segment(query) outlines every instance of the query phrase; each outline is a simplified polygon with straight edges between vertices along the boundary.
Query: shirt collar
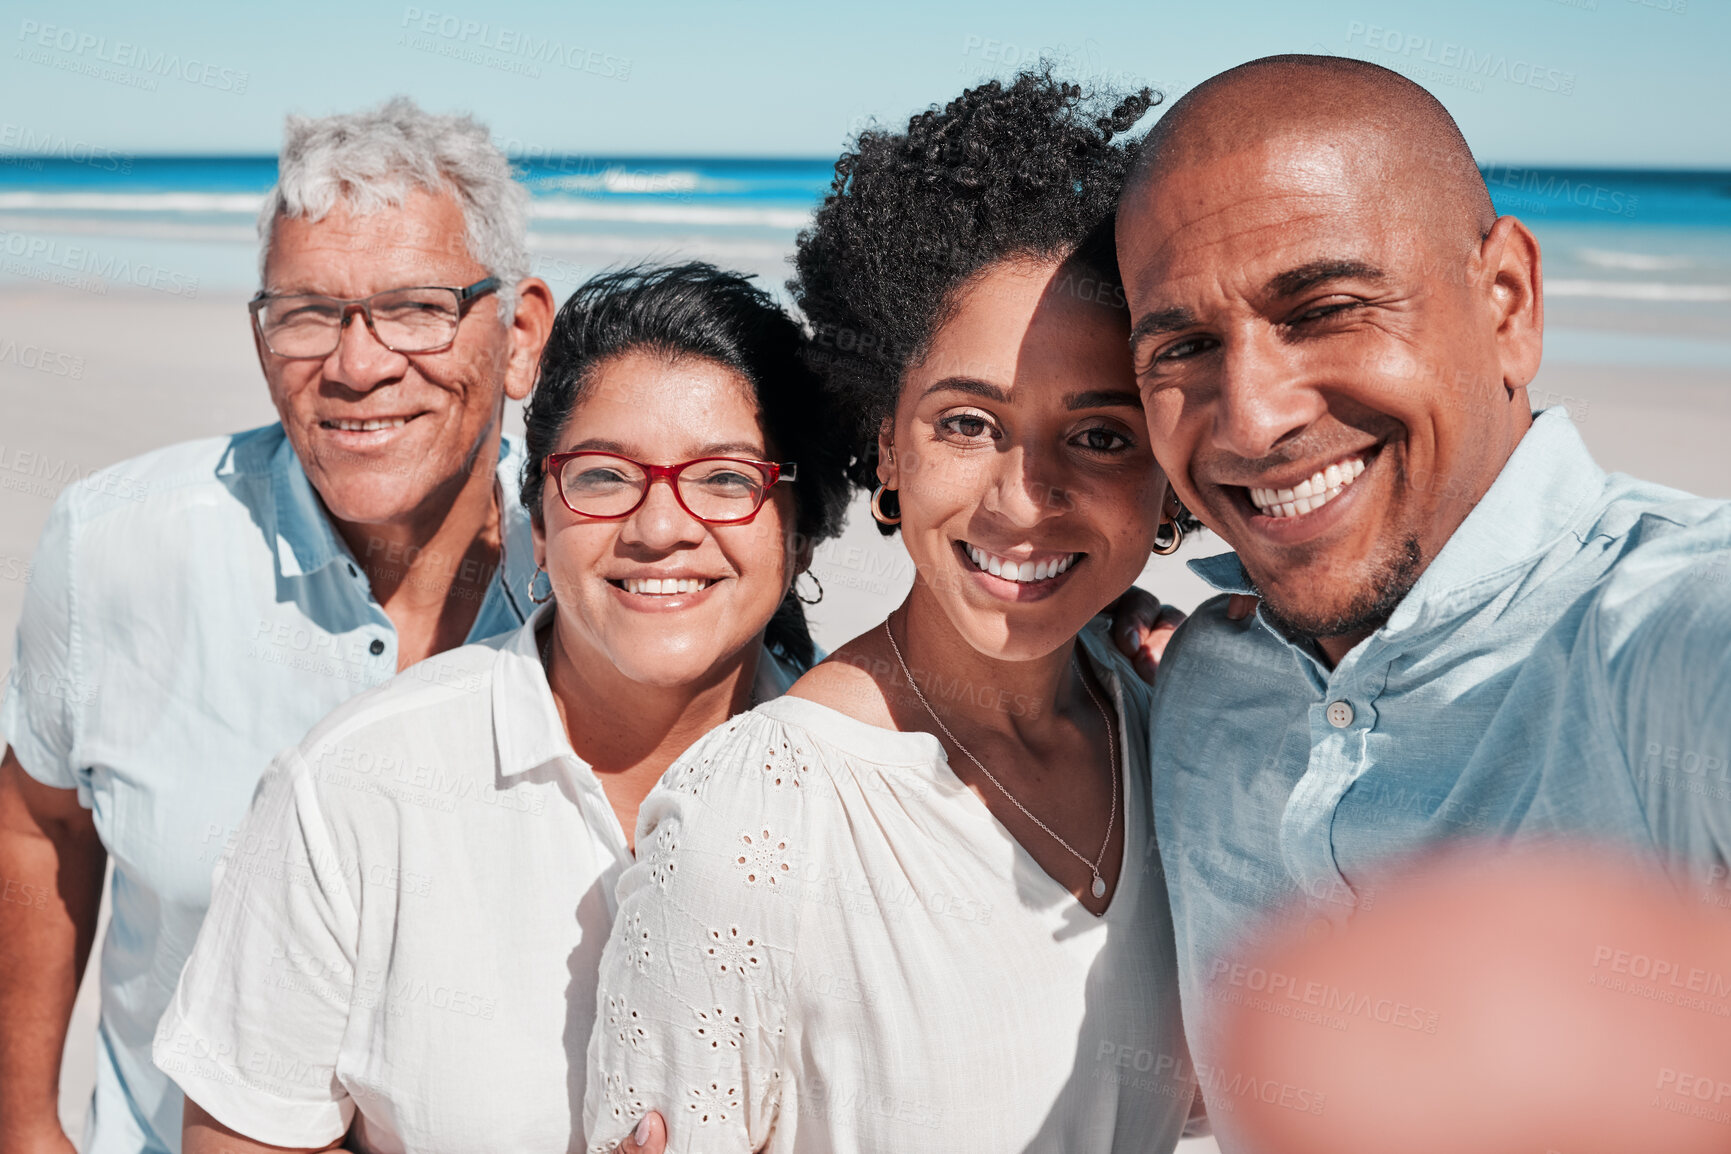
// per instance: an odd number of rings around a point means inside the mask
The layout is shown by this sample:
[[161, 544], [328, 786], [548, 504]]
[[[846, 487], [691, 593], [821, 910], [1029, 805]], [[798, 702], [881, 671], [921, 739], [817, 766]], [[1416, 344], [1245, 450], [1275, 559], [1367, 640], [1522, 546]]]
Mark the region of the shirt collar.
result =
[[[274, 511], [273, 544], [281, 576], [296, 577], [312, 574], [349, 555], [286, 435], [273, 454], [270, 469]], [[535, 570], [531, 517], [519, 499], [523, 448], [514, 438], [501, 438], [495, 479], [501, 517], [501, 557], [499, 578], [521, 621], [532, 607], [524, 603], [528, 583]]]
[[285, 434], [273, 455], [270, 470], [274, 511], [273, 539], [280, 575], [287, 577], [305, 576], [317, 572], [346, 553], [289, 440]]
[[1439, 551], [1380, 632], [1385, 640], [1426, 632], [1489, 601], [1529, 571], [1570, 534], [1584, 511], [1595, 505], [1602, 495], [1606, 474], [1595, 464], [1564, 407], [1539, 412], [1486, 493]]
[[[1584, 512], [1599, 499], [1606, 475], [1592, 458], [1564, 408], [1556, 407], [1538, 413], [1487, 492], [1454, 532], [1377, 635], [1385, 641], [1425, 632], [1486, 602], [1527, 571], [1566, 537]], [[1256, 594], [1235, 552], [1189, 561], [1189, 568], [1220, 593]]]
[[[495, 747], [502, 778], [526, 773], [556, 759], [569, 758], [582, 765], [570, 743], [551, 690], [539, 652], [536, 633], [556, 606], [551, 601], [536, 608], [527, 621], [504, 640], [494, 661], [491, 692]], [[753, 706], [781, 697], [802, 672], [777, 658], [766, 646], [761, 650], [753, 687]]]
[[537, 630], [554, 608], [552, 601], [539, 606], [521, 627], [504, 639], [494, 660], [491, 690], [495, 748], [501, 777], [509, 777], [529, 772], [549, 762], [568, 758], [577, 761], [559, 714], [537, 647]]

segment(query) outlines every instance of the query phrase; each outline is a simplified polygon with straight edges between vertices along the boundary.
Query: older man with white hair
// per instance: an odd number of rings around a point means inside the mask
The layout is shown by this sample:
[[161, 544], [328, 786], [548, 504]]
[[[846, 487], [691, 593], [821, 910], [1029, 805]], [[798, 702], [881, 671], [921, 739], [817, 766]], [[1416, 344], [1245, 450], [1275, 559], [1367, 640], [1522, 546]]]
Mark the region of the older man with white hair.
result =
[[[240, 434], [168, 447], [111, 468], [127, 484], [70, 486], [57, 502], [37, 549], [0, 722], [9, 744], [0, 771], [0, 877], [33, 900], [0, 902], [0, 1152], [70, 1152], [56, 1115], [58, 1069], [74, 995], [93, 939], [106, 855], [114, 860], [112, 919], [102, 950], [98, 1071], [86, 1152], [172, 1152], [181, 1145], [182, 1094], [152, 1063], [151, 1040], [206, 911], [212, 878], [270, 758], [344, 700], [435, 653], [521, 624], [534, 568], [528, 519], [517, 498], [522, 450], [501, 435], [505, 401], [529, 393], [554, 309], [548, 286], [527, 274], [527, 195], [481, 125], [466, 117], [433, 116], [402, 98], [361, 114], [289, 120], [278, 180], [260, 215], [262, 289], [250, 304], [254, 341], [280, 423]], [[393, 767], [357, 767], [392, 789]]]

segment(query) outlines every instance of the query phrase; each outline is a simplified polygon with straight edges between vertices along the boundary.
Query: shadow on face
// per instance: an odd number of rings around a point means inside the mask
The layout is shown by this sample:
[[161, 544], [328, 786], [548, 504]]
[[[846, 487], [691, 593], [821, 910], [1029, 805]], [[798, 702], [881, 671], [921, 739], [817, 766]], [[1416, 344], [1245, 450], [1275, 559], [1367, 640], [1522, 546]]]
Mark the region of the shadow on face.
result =
[[[561, 641], [578, 663], [605, 663], [633, 682], [665, 688], [717, 680], [760, 640], [795, 574], [793, 487], [782, 482], [768, 488], [756, 513], [738, 524], [707, 524], [685, 506], [714, 517], [695, 484], [700, 480], [716, 493], [733, 494], [757, 476], [745, 462], [780, 462], [777, 447], [767, 441], [751, 384], [733, 370], [709, 359], [636, 350], [608, 358], [593, 369], [557, 440], [558, 452], [604, 452], [651, 465], [672, 465], [701, 458], [738, 458], [686, 472], [685, 505], [668, 482], [649, 483], [637, 508], [615, 519], [574, 513], [552, 482], [543, 491], [536, 536], [537, 561], [548, 571], [556, 597]], [[634, 476], [631, 464], [597, 456], [565, 466], [564, 491], [581, 507], [604, 509], [598, 502]]]
[[1026, 260], [993, 264], [961, 290], [953, 314], [934, 335], [924, 356], [907, 370], [894, 416], [880, 439], [880, 479], [898, 493], [903, 538], [918, 573], [914, 596], [934, 601], [953, 629], [983, 655], [1023, 661], [1053, 652], [1136, 579], [1151, 548], [1166, 486], [1151, 452], [1126, 348], [1127, 322], [1119, 299], [1087, 271], [1055, 262]]

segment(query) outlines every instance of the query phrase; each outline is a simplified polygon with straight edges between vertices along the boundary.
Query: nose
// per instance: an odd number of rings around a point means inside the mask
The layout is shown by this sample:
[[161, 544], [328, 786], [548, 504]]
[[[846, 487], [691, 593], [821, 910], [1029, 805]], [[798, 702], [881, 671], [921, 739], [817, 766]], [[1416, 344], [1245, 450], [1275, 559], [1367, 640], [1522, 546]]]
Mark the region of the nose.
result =
[[708, 529], [679, 504], [671, 481], [664, 477], [651, 482], [640, 506], [621, 523], [620, 541], [657, 553], [667, 553], [679, 547], [700, 544]]
[[1283, 340], [1267, 325], [1255, 325], [1229, 335], [1224, 344], [1212, 432], [1215, 446], [1241, 459], [1256, 460], [1269, 456], [1284, 439], [1307, 428], [1326, 411], [1326, 400], [1307, 371], [1302, 350]]
[[324, 376], [357, 392], [366, 393], [382, 384], [401, 377], [407, 368], [407, 358], [402, 354], [390, 350], [373, 333], [360, 309], [355, 306], [344, 316], [337, 346], [325, 361]]
[[1073, 502], [1053, 453], [1037, 445], [1019, 444], [1000, 454], [997, 467], [986, 491], [983, 506], [992, 515], [1017, 528], [1029, 528], [1072, 507]]

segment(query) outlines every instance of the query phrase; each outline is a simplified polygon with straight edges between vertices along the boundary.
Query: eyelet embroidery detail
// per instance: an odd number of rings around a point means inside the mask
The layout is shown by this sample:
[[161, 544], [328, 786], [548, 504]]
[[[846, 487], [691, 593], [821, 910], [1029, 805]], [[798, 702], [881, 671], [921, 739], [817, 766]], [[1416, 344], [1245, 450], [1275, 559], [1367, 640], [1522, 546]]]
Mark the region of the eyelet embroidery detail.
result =
[[639, 973], [646, 973], [653, 956], [650, 946], [650, 933], [644, 925], [640, 912], [634, 910], [626, 920], [624, 930], [625, 940], [628, 944], [632, 961]]
[[803, 747], [792, 746], [785, 737], [767, 748], [763, 768], [765, 774], [774, 786], [789, 784], [799, 788], [803, 783], [803, 777], [808, 768], [801, 759], [806, 755]]
[[[605, 1074], [604, 1085], [604, 1092], [612, 1117], [616, 1120], [639, 1117], [647, 1111], [634, 1086], [627, 1083], [622, 1074], [615, 1072]], [[607, 1147], [592, 1147], [604, 1151]]]
[[791, 867], [786, 858], [788, 843], [785, 838], [776, 839], [767, 828], [755, 833], [747, 832], [740, 836], [745, 849], [736, 856], [734, 865], [744, 870], [746, 884], [755, 884], [762, 881], [771, 886], [777, 885], [779, 880], [790, 875]]
[[658, 886], [664, 888], [672, 879], [676, 870], [676, 863], [674, 859], [678, 849], [678, 836], [676, 826], [664, 824], [657, 830], [655, 846], [650, 857], [650, 878]]
[[634, 1050], [639, 1048], [647, 1039], [647, 1033], [638, 1010], [628, 1008], [622, 1000], [612, 995], [607, 995], [608, 1015], [608, 1027], [621, 1045], [627, 1045]]
[[694, 1027], [695, 1033], [713, 1049], [727, 1048], [737, 1050], [742, 1044], [744, 1032], [740, 1017], [736, 1014], [729, 1014], [723, 1007], [716, 1007], [712, 1010], [696, 1010], [695, 1015], [699, 1023]]
[[719, 974], [745, 977], [759, 971], [763, 961], [763, 954], [754, 937], [745, 935], [737, 925], [730, 925], [725, 931], [714, 928], [710, 929], [711, 944], [705, 948], [706, 955], [716, 966]]
[[719, 1082], [712, 1082], [706, 1085], [691, 1087], [689, 1092], [694, 1101], [687, 1102], [688, 1110], [695, 1114], [700, 1124], [707, 1124], [712, 1121], [727, 1122], [732, 1112], [740, 1108], [737, 1088], [731, 1087], [724, 1088]]

